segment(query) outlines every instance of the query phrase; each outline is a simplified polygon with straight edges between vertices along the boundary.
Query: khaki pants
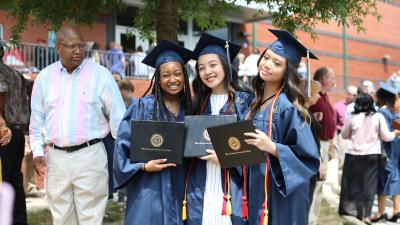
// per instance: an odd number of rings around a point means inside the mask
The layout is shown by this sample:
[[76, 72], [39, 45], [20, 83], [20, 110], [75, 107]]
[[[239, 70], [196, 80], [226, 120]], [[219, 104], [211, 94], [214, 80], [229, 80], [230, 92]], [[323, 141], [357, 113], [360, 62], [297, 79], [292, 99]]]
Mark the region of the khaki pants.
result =
[[[313, 195], [313, 200], [310, 207], [308, 223], [310, 225], [314, 225], [318, 224], [318, 220], [322, 198], [322, 189], [323, 181], [317, 181], [315, 187]], [[323, 164], [327, 167], [329, 159], [328, 152], [329, 152], [330, 142], [328, 141], [320, 141], [321, 144], [320, 153], [321, 164]]]
[[53, 225], [101, 225], [105, 211], [108, 197], [108, 181], [107, 158], [105, 148], [102, 142], [90, 146], [71, 153], [51, 148], [49, 150], [46, 156], [47, 169], [46, 180], [46, 192], [50, 209], [53, 219]]

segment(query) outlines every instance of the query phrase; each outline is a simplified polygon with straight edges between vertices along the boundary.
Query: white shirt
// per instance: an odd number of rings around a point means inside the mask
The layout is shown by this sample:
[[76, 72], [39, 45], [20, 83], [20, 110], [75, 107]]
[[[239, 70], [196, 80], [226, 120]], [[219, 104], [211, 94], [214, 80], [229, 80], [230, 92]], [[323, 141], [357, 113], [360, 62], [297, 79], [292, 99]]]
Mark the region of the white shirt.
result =
[[257, 76], [258, 72], [258, 69], [257, 62], [260, 56], [261, 55], [255, 54], [251, 54], [246, 58], [244, 63], [246, 72], [244, 73], [248, 76]]
[[[202, 225], [230, 225], [232, 224], [231, 220], [229, 216], [221, 215], [222, 210], [223, 198], [224, 193], [223, 192], [221, 171], [221, 167], [215, 164], [210, 161], [206, 161], [206, 181], [204, 197], [203, 214]], [[228, 94], [223, 94], [219, 95], [211, 94], [210, 99], [212, 115], [219, 115], [219, 112], [224, 105], [228, 99]]]
[[347, 146], [346, 153], [353, 155], [381, 154], [381, 140], [388, 142], [392, 141], [395, 137], [395, 133], [390, 131], [382, 114], [376, 113], [372, 115], [366, 116], [365, 113], [360, 113], [358, 114], [353, 114], [347, 119], [343, 128], [341, 134], [344, 139], [350, 139]]

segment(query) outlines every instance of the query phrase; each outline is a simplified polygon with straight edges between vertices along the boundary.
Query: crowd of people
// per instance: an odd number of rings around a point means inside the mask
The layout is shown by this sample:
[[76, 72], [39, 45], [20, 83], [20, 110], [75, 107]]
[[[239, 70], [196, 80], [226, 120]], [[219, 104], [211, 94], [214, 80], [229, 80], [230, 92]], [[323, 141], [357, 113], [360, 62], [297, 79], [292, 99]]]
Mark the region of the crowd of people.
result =
[[[1, 179], [11, 184], [16, 192], [12, 224], [27, 224], [25, 194], [28, 190], [33, 171], [26, 167], [24, 177], [21, 172], [21, 164], [26, 148], [31, 150], [25, 161], [30, 158], [37, 176], [45, 177], [45, 192], [54, 224], [102, 224], [107, 202], [116, 190], [127, 196], [125, 218], [125, 225], [148, 224], [175, 225], [179, 224], [242, 225], [258, 225], [317, 224], [320, 211], [322, 184], [326, 179], [329, 159], [338, 158], [340, 174], [337, 187], [340, 192], [339, 214], [353, 216], [367, 224], [384, 220], [400, 221], [400, 100], [396, 74], [376, 90], [372, 82], [366, 81], [359, 87], [349, 86], [344, 99], [332, 105], [328, 95], [336, 86], [335, 73], [331, 67], [317, 68], [313, 76], [302, 73], [300, 64], [303, 57], [318, 60], [316, 56], [288, 32], [281, 30], [269, 30], [278, 38], [261, 53], [256, 48], [246, 60], [240, 52], [241, 46], [204, 32], [193, 51], [187, 49], [165, 39], [146, 54], [141, 47], [127, 60], [119, 45], [113, 42], [103, 66], [95, 61], [95, 55], [85, 58], [85, 42], [79, 29], [67, 26], [56, 32], [57, 43], [55, 47], [60, 59], [41, 70], [33, 85], [20, 74], [0, 61], [0, 133]], [[206, 149], [207, 155], [199, 158], [185, 158], [181, 166], [161, 158], [144, 162], [132, 160], [130, 153], [133, 133], [131, 121], [183, 121], [186, 115], [236, 115], [237, 120], [251, 120], [254, 126], [254, 132], [244, 133], [246, 143], [254, 146], [263, 153], [265, 163], [222, 169], [214, 149]], [[146, 76], [153, 70], [150, 87], [141, 98], [133, 98], [135, 87], [125, 77], [126, 68], [131, 66], [137, 76]], [[393, 215], [388, 215], [385, 210], [386, 197], [391, 197], [394, 203]], [[374, 197], [378, 197], [379, 213], [372, 215]], [[238, 66], [234, 66], [235, 57], [240, 58]], [[23, 138], [29, 132], [29, 141]], [[192, 72], [197, 75], [191, 79]]]

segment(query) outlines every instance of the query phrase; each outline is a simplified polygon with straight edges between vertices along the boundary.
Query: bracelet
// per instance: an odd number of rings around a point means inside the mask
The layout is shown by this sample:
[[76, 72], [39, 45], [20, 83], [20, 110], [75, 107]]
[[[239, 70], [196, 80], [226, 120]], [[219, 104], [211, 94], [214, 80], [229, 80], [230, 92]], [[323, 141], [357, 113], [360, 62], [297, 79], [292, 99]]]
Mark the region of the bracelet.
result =
[[143, 170], [141, 171], [147, 172], [145, 167], [146, 165], [146, 163], [144, 163], [141, 168]]

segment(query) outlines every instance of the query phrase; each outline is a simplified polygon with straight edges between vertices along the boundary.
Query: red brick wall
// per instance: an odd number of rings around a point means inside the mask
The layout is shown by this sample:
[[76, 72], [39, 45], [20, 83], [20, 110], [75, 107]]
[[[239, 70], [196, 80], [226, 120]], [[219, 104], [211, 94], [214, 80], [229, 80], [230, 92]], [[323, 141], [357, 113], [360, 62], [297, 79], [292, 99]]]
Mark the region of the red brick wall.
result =
[[134, 86], [135, 90], [134, 91], [134, 96], [135, 98], [139, 98], [142, 97], [145, 92], [148, 88], [150, 84], [150, 82], [151, 81], [147, 80], [129, 79]]
[[[357, 85], [358, 86], [363, 79], [368, 79], [374, 81], [377, 88], [378, 80], [386, 80], [390, 74], [395, 71], [400, 70], [400, 66], [388, 65], [388, 73], [385, 73], [382, 58], [386, 54], [391, 56], [390, 61], [400, 63], [400, 48], [392, 48], [380, 45], [357, 41], [348, 40], [347, 45], [347, 52], [349, 56], [355, 56], [378, 60], [380, 62], [367, 62], [358, 60], [348, 59], [347, 66], [347, 71], [349, 84]], [[400, 46], [400, 7], [390, 4], [378, 2], [378, 12], [382, 15], [382, 19], [378, 22], [374, 17], [370, 16], [365, 18], [364, 24], [367, 29], [366, 33], [357, 33], [355, 27], [350, 27], [346, 30], [348, 35], [393, 44]], [[343, 44], [341, 36], [342, 32], [342, 27], [338, 27], [337, 23], [333, 22], [329, 24], [318, 24], [315, 30], [330, 32], [340, 35], [339, 37], [334, 37], [320, 34], [317, 40], [312, 40], [309, 34], [298, 30], [296, 34], [301, 41], [310, 49], [332, 53], [343, 54]], [[343, 59], [338, 57], [316, 55], [321, 59], [311, 61], [311, 70], [314, 71], [319, 67], [326, 66], [332, 67], [335, 71], [338, 85], [332, 98], [333, 102], [343, 95]], [[257, 22], [257, 41], [265, 43], [270, 43], [276, 39], [267, 29], [273, 27], [265, 22]], [[252, 24], [250, 23], [245, 25], [244, 30], [250, 34], [248, 38], [250, 44], [252, 39]], [[267, 46], [258, 46], [263, 50]]]
[[[106, 33], [106, 29], [105, 24], [101, 23], [95, 23], [90, 27], [81, 27], [81, 31], [84, 37], [85, 41], [94, 41], [98, 43], [103, 50], [106, 46], [105, 39]], [[36, 26], [28, 25], [26, 30], [22, 34], [22, 42], [31, 43], [36, 43], [36, 40], [39, 38], [45, 39], [47, 42], [48, 36], [48, 30], [46, 27], [35, 25]], [[6, 11], [0, 10], [0, 22], [3, 26], [4, 32], [4, 39], [7, 40], [10, 38], [10, 29], [15, 22], [14, 18], [9, 17]]]

